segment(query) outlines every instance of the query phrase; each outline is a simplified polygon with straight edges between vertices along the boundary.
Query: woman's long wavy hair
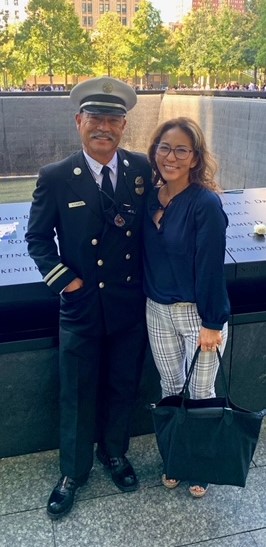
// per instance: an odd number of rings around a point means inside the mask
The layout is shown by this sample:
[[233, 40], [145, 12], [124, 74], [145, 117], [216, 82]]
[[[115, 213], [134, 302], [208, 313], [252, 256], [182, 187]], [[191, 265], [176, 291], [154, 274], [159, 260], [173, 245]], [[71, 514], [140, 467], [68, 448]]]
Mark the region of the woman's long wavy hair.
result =
[[154, 174], [154, 186], [161, 180], [164, 184], [166, 182], [161, 175], [156, 163], [156, 147], [160, 142], [164, 133], [174, 128], [178, 128], [185, 132], [191, 140], [194, 154], [197, 160], [196, 165], [190, 169], [189, 183], [195, 183], [208, 188], [213, 191], [221, 192], [221, 189], [215, 181], [215, 174], [217, 170], [217, 164], [207, 149], [205, 138], [201, 129], [195, 121], [187, 117], [178, 117], [165, 122], [158, 126], [153, 135], [148, 150], [148, 155]]

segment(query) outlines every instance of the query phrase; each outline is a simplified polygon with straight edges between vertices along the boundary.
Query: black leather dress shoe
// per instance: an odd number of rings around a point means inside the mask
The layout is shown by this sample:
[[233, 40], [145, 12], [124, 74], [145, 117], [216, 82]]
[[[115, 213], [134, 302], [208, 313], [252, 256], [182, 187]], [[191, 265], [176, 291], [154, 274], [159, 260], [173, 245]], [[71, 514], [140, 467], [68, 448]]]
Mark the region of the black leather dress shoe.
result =
[[53, 490], [49, 498], [47, 506], [47, 512], [50, 518], [55, 520], [61, 517], [69, 512], [73, 504], [74, 500], [75, 493], [77, 488], [85, 484], [88, 478], [88, 473], [80, 478], [75, 480], [67, 476], [62, 476]]
[[99, 460], [111, 473], [112, 480], [119, 489], [124, 492], [128, 492], [137, 490], [138, 486], [138, 481], [136, 475], [132, 466], [128, 460], [125, 456], [119, 457], [108, 457], [101, 449], [97, 448], [96, 455]]
[[111, 472], [112, 480], [120, 490], [124, 492], [135, 491], [138, 487], [138, 481], [133, 468], [127, 458], [124, 456], [122, 457], [114, 457], [109, 459], [109, 467]]

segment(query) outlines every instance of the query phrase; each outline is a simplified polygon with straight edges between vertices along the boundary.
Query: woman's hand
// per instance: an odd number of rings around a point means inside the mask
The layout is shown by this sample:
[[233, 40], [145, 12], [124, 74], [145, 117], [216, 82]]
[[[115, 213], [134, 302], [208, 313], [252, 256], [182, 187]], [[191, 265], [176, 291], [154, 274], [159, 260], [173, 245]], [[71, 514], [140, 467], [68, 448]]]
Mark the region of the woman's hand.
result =
[[201, 346], [201, 350], [204, 351], [216, 351], [217, 346], [221, 345], [222, 341], [222, 335], [220, 330], [214, 330], [201, 327], [198, 340], [198, 345]]

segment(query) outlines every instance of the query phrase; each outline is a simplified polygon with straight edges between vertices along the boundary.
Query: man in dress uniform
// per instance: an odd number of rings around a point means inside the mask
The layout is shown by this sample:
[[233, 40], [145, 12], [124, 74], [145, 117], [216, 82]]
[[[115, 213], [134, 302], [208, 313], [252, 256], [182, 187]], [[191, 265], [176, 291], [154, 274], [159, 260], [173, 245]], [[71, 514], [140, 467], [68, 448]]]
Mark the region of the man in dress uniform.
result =
[[129, 445], [131, 419], [147, 341], [145, 321], [145, 301], [142, 289], [142, 221], [145, 198], [151, 184], [151, 169], [144, 154], [130, 152], [118, 147], [126, 125], [126, 113], [136, 105], [137, 97], [133, 89], [121, 81], [108, 77], [99, 77], [75, 85], [69, 97], [77, 109], [76, 124], [82, 143], [82, 149], [63, 160], [41, 168], [33, 198], [26, 238], [30, 255], [36, 263], [47, 285], [60, 296], [59, 366], [60, 374], [60, 463], [61, 477], [50, 496], [47, 508], [48, 515], [56, 520], [72, 508], [76, 489], [86, 483], [93, 464], [93, 446], [96, 430], [98, 431], [96, 457], [109, 470], [116, 487], [125, 492], [135, 490], [139, 484], [133, 468], [125, 455]]

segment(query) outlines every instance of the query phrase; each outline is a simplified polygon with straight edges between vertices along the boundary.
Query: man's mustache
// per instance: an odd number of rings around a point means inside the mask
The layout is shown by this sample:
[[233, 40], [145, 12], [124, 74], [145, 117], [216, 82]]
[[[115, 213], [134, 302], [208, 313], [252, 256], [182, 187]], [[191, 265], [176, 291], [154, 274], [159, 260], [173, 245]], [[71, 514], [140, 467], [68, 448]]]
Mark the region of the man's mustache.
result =
[[110, 133], [106, 132], [101, 132], [97, 131], [99, 132], [93, 132], [91, 135], [92, 138], [107, 138], [113, 141], [114, 141], [114, 138]]

